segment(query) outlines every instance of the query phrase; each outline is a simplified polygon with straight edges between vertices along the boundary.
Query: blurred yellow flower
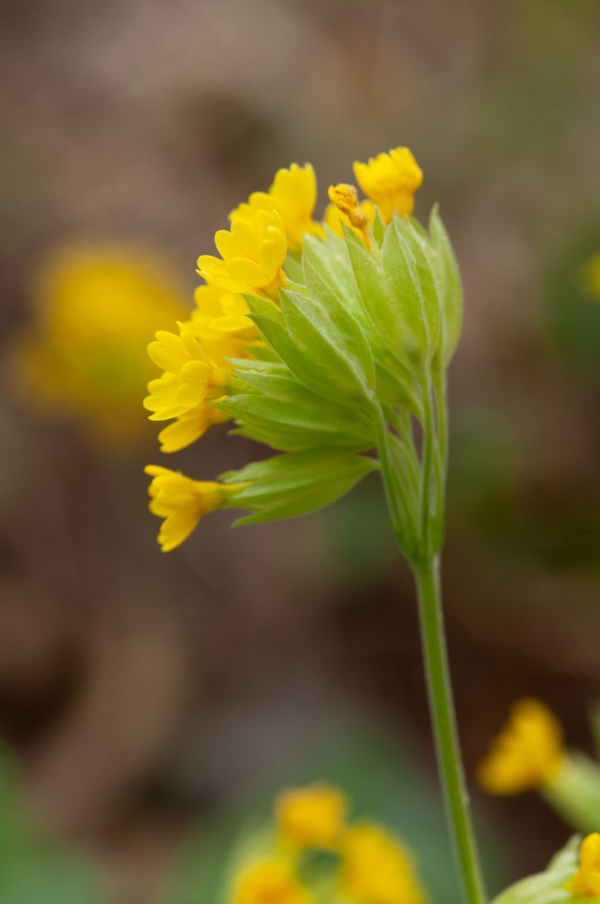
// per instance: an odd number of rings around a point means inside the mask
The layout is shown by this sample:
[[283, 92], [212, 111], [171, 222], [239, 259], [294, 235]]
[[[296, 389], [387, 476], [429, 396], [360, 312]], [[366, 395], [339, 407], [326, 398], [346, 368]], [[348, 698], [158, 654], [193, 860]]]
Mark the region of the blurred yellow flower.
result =
[[565, 888], [573, 895], [589, 898], [600, 898], [600, 834], [594, 833], [587, 836], [583, 841], [580, 848], [580, 867]]
[[155, 265], [142, 256], [119, 249], [70, 246], [56, 251], [43, 268], [35, 289], [36, 308], [34, 321], [15, 336], [8, 357], [9, 372], [14, 389], [25, 401], [47, 416], [72, 416], [82, 421], [93, 435], [118, 445], [128, 444], [147, 433], [139, 399], [153, 370], [144, 350], [157, 325], [169, 326], [188, 316], [189, 308], [177, 289]]
[[600, 251], [585, 262], [581, 272], [581, 279], [584, 290], [593, 298], [600, 301]]
[[335, 849], [345, 827], [344, 823], [348, 808], [347, 800], [341, 791], [334, 787], [324, 784], [315, 784], [307, 787], [286, 789], [278, 797], [275, 805], [280, 837], [283, 842], [297, 848], [316, 847]]
[[343, 837], [340, 850], [342, 859], [339, 878], [339, 893], [343, 899], [361, 904], [422, 904], [426, 899], [425, 893], [416, 875], [412, 857], [399, 841], [381, 827], [372, 823], [356, 823]]
[[379, 208], [382, 219], [387, 224], [392, 220], [395, 210], [401, 216], [412, 213], [414, 206], [414, 194], [423, 181], [423, 174], [410, 150], [404, 147], [399, 147], [386, 153], [381, 153], [375, 158], [370, 158], [367, 164], [354, 161], [354, 171], [356, 179], [364, 192]]
[[279, 287], [285, 285], [286, 278], [282, 267], [287, 254], [287, 243], [284, 223], [277, 209], [257, 209], [248, 204], [233, 212], [230, 231], [220, 229], [215, 236], [215, 244], [222, 258], [202, 254], [198, 260], [198, 271], [209, 284], [215, 285], [231, 293], [258, 293], [270, 297], [277, 297]]
[[559, 769], [564, 755], [563, 733], [561, 725], [548, 708], [538, 700], [527, 698], [519, 701], [513, 705], [508, 722], [492, 743], [488, 754], [478, 766], [478, 781], [486, 791], [495, 794], [514, 794], [529, 790], [552, 781]]
[[313, 904], [314, 899], [308, 890], [301, 884], [289, 862], [281, 857], [273, 857], [255, 863], [244, 869], [236, 878], [234, 882], [232, 898], [233, 904]]
[[256, 192], [251, 195], [248, 202], [241, 205], [229, 215], [232, 220], [237, 214], [247, 215], [250, 210], [264, 209], [268, 210], [275, 209], [280, 215], [285, 229], [289, 251], [297, 252], [301, 250], [304, 233], [322, 235], [322, 226], [312, 218], [317, 196], [316, 178], [312, 165], [307, 163], [302, 168], [293, 162], [289, 169], [279, 169], [268, 192]]
[[243, 488], [243, 484], [223, 484], [216, 482], [196, 481], [164, 467], [149, 465], [144, 471], [154, 478], [149, 487], [150, 502], [149, 507], [152, 513], [165, 519], [158, 534], [158, 541], [164, 553], [170, 551], [179, 545], [192, 533], [201, 517], [224, 506], [229, 498]]

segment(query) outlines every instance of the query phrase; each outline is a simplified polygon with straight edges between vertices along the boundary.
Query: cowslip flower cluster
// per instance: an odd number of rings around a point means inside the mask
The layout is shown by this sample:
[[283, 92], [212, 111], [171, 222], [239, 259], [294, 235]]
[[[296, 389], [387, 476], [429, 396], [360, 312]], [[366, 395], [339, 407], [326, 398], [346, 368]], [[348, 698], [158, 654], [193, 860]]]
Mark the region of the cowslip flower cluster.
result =
[[167, 326], [188, 316], [189, 306], [170, 276], [141, 254], [118, 247], [66, 245], [53, 251], [42, 265], [33, 289], [35, 307], [33, 320], [16, 333], [9, 348], [8, 365], [11, 386], [29, 407], [47, 419], [70, 419], [78, 422], [92, 439], [107, 447], [125, 449], [148, 437], [148, 428], [139, 406], [140, 396], [154, 369], [143, 350], [156, 327]]
[[489, 752], [479, 765], [477, 775], [481, 787], [489, 793], [499, 795], [512, 795], [535, 789], [570, 824], [579, 831], [589, 832], [600, 826], [600, 764], [584, 754], [565, 749], [563, 727], [546, 705], [535, 699], [527, 698], [514, 703], [508, 722], [491, 744]]
[[[163, 374], [149, 383], [149, 394], [144, 403], [152, 420], [171, 421], [159, 435], [162, 452], [175, 452], [202, 436], [212, 424], [233, 419], [235, 433], [265, 444], [281, 454], [220, 476], [219, 506], [247, 509], [249, 514], [235, 523], [252, 523], [303, 514], [333, 502], [371, 471], [382, 469], [402, 501], [401, 509], [391, 503], [394, 528], [409, 559], [429, 555], [440, 546], [446, 451], [444, 372], [455, 349], [461, 330], [462, 295], [456, 262], [439, 214], [433, 210], [429, 233], [410, 216], [422, 173], [408, 149], [398, 148], [354, 167], [357, 180], [368, 198], [360, 202], [356, 186], [342, 184], [329, 188], [330, 205], [323, 224], [313, 217], [317, 193], [314, 169], [308, 164], [278, 171], [268, 192], [256, 192], [230, 213], [230, 229], [216, 232], [215, 242], [219, 256], [201, 255], [197, 269], [206, 282], [195, 291], [196, 308], [189, 319], [178, 324], [178, 333], [159, 332], [147, 351]], [[166, 484], [164, 468], [155, 478], [162, 482], [160, 507], [155, 484], [150, 488], [154, 513], [178, 509], [178, 525], [184, 522], [180, 505], [189, 504], [187, 527], [215, 505], [198, 506], [196, 494], [178, 494], [172, 507], [166, 496], [178, 483]], [[190, 532], [172, 529], [173, 519], [160, 530], [162, 550], [171, 550]], [[413, 419], [420, 421], [428, 436], [421, 456], [413, 437]]]
[[[360, 821], [353, 823], [348, 822], [349, 804], [344, 794], [334, 786], [321, 783], [304, 787], [287, 789], [280, 794], [275, 803], [275, 825], [260, 853], [241, 858], [230, 884], [230, 897], [233, 904], [306, 904], [317, 901], [328, 903], [340, 900], [362, 904], [424, 904], [426, 895], [417, 875], [414, 860], [400, 840], [382, 826], [372, 822]], [[327, 879], [322, 872], [312, 875], [310, 865], [315, 852], [321, 850], [330, 853]]]

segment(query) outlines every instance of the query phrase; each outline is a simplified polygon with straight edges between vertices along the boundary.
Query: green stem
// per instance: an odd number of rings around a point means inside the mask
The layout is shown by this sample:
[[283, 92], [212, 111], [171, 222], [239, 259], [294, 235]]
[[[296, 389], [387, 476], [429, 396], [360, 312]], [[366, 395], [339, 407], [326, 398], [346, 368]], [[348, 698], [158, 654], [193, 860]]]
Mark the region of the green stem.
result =
[[439, 767], [443, 786], [449, 824], [466, 901], [470, 904], [484, 904], [486, 899], [478, 859], [459, 745], [449, 671], [441, 602], [439, 571], [439, 558], [437, 555], [413, 566], [418, 591], [422, 638], [426, 668], [427, 685]]

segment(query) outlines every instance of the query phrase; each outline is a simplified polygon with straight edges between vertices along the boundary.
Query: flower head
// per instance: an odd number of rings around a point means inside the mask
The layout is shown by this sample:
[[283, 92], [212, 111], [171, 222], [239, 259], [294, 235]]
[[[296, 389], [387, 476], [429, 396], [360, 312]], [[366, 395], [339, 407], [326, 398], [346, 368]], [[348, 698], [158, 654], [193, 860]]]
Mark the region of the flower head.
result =
[[289, 169], [280, 169], [276, 174], [268, 193], [256, 192], [251, 195], [248, 202], [239, 206], [229, 217], [233, 219], [237, 214], [245, 214], [250, 210], [265, 209], [269, 210], [274, 209], [280, 214], [286, 233], [289, 250], [296, 252], [301, 250], [303, 234], [322, 234], [322, 227], [312, 219], [317, 193], [316, 179], [313, 167], [307, 163], [303, 168], [292, 162]]
[[213, 284], [230, 293], [257, 293], [270, 297], [277, 297], [279, 287], [285, 285], [285, 274], [282, 268], [287, 254], [287, 241], [284, 223], [276, 208], [266, 209], [248, 204], [242, 206], [232, 213], [230, 231], [220, 229], [215, 236], [215, 244], [222, 258], [202, 254], [198, 260], [198, 271], [209, 284]]
[[183, 542], [196, 527], [201, 517], [224, 506], [232, 496], [244, 487], [239, 484], [223, 484], [216, 482], [196, 481], [176, 472], [159, 466], [149, 465], [144, 471], [154, 478], [149, 487], [150, 502], [149, 507], [152, 513], [165, 519], [158, 534], [158, 541], [164, 553], [170, 551]]
[[301, 884], [289, 862], [281, 857], [272, 857], [253, 864], [243, 870], [235, 879], [233, 890], [233, 904], [312, 904], [314, 899], [308, 890]]
[[483, 788], [492, 794], [514, 794], [529, 790], [552, 781], [561, 764], [564, 753], [562, 729], [559, 722], [544, 704], [534, 699], [525, 698], [514, 704], [507, 724], [492, 743], [488, 754], [479, 765], [478, 778]]
[[399, 147], [386, 153], [381, 153], [375, 158], [370, 158], [367, 164], [354, 161], [354, 171], [356, 179], [364, 192], [379, 208], [382, 219], [386, 224], [391, 221], [396, 210], [400, 216], [412, 213], [414, 206], [414, 193], [422, 183], [423, 175], [410, 150], [404, 147]]
[[376, 824], [366, 822], [357, 824], [344, 834], [341, 845], [342, 864], [340, 869], [339, 890], [343, 899], [361, 904], [421, 904], [427, 899], [415, 873], [412, 858], [402, 844], [384, 829]]
[[280, 837], [285, 842], [296, 848], [318, 847], [331, 849], [336, 847], [344, 828], [344, 822], [348, 807], [345, 796], [337, 788], [323, 784], [316, 784], [307, 787], [286, 789], [277, 797], [276, 806]]
[[575, 896], [590, 898], [600, 898], [600, 834], [592, 833], [585, 838], [581, 844], [580, 851], [580, 868], [566, 886], [566, 890]]

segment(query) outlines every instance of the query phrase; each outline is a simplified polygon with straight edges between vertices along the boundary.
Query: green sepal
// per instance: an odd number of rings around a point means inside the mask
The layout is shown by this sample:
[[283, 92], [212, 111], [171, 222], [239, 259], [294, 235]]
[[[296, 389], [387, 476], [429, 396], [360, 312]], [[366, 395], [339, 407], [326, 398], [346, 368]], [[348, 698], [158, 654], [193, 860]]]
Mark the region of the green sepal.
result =
[[247, 304], [252, 315], [256, 315], [274, 320], [279, 323], [283, 323], [283, 318], [279, 307], [273, 302], [255, 295], [246, 293], [243, 296]]
[[225, 473], [219, 478], [227, 483], [249, 482], [249, 486], [229, 500], [228, 507], [247, 508], [254, 513], [235, 521], [236, 525], [257, 523], [302, 515], [330, 504], [348, 491], [367, 474], [380, 468], [377, 460], [345, 452], [326, 449], [314, 449], [310, 451], [285, 454], [262, 461], [253, 463], [238, 471]]
[[[361, 312], [361, 306], [357, 295], [356, 286], [344, 240], [327, 227], [326, 230], [327, 238], [326, 242], [310, 236], [305, 237], [303, 249], [303, 268], [309, 263], [312, 269], [330, 289], [355, 316]], [[307, 275], [305, 269], [305, 280], [308, 287]]]
[[528, 877], [511, 886], [494, 899], [493, 904], [562, 904], [566, 902], [573, 904], [581, 904], [588, 899], [573, 896], [563, 888], [574, 875], [578, 868], [578, 853], [580, 841], [580, 836], [573, 836], [566, 845], [551, 861], [545, 871]]
[[445, 368], [449, 363], [456, 349], [461, 335], [463, 314], [463, 292], [461, 279], [457, 261], [448, 235], [436, 205], [432, 211], [429, 224], [433, 251], [433, 263], [436, 268], [441, 297], [443, 329], [442, 344], [442, 364]]
[[283, 269], [284, 269], [289, 280], [293, 280], [294, 282], [301, 283], [303, 278], [302, 269], [301, 258], [299, 254], [292, 252], [288, 252], [285, 260]]
[[[392, 353], [412, 370], [420, 358], [420, 347], [418, 339], [413, 330], [409, 325], [403, 310], [403, 298], [392, 296], [393, 285], [388, 288], [383, 269], [366, 250], [361, 242], [355, 242], [353, 231], [345, 228], [346, 246], [357, 286], [359, 298], [367, 319], [373, 326]], [[392, 241], [397, 244], [396, 238], [388, 239], [393, 232], [387, 228], [383, 246], [385, 257], [389, 267], [394, 263], [394, 269], [399, 268], [390, 249]]]
[[348, 394], [370, 396], [375, 384], [374, 367], [371, 352], [359, 324], [332, 293], [324, 294], [323, 299], [317, 299], [308, 295], [281, 289], [281, 305], [286, 325], [298, 344], [304, 347], [308, 353], [330, 361], [339, 373], [340, 384], [345, 383]]
[[381, 248], [385, 235], [386, 227], [381, 217], [378, 206], [375, 209], [375, 214], [372, 225], [372, 232], [376, 242]]
[[343, 408], [319, 397], [297, 382], [281, 378], [276, 381], [271, 378], [270, 395], [258, 393], [234, 395], [220, 402], [214, 403], [216, 407], [233, 417], [242, 429], [254, 427], [267, 432], [271, 438], [270, 445], [283, 451], [294, 451], [319, 446], [343, 447], [355, 451], [366, 451], [374, 446], [372, 421], [357, 409]]
[[552, 780], [541, 789], [541, 794], [559, 814], [577, 830], [588, 833], [600, 830], [600, 764], [585, 755], [569, 751], [564, 757], [559, 770]]
[[401, 217], [396, 213], [394, 217], [394, 227], [403, 238], [412, 252], [415, 269], [416, 283], [419, 289], [422, 301], [423, 311], [427, 327], [428, 349], [428, 358], [432, 358], [438, 346], [442, 321], [442, 307], [440, 290], [432, 245], [428, 234], [422, 226], [416, 219], [409, 217]]

